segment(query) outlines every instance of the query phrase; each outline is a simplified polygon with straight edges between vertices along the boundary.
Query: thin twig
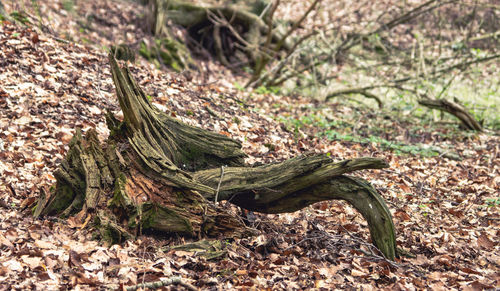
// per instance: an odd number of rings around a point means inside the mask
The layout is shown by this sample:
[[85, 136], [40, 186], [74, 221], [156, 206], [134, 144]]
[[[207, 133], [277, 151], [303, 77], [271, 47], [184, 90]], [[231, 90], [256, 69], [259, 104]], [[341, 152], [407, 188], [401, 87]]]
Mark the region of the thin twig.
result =
[[306, 18], [309, 14], [311, 12], [312, 12], [315, 7], [322, 0], [315, 0], [310, 6], [308, 9], [297, 22], [294, 23], [294, 24], [278, 42], [275, 48], [276, 53], [277, 52], [285, 42], [286, 40], [295, 30], [299, 28], [302, 23]]
[[221, 169], [221, 174], [220, 178], [216, 191], [214, 202], [217, 203], [218, 199], [218, 196], [221, 184], [224, 174], [224, 168], [227, 166], [222, 166]]
[[269, 76], [274, 75], [272, 79], [270, 79], [269, 84], [272, 84], [277, 79], [281, 76], [281, 72], [293, 55], [298, 54], [299, 50], [296, 48], [306, 40], [315, 35], [319, 32], [315, 30], [310, 33], [303, 36], [297, 41], [296, 41], [292, 47], [287, 53], [285, 57], [283, 57], [281, 61], [265, 74], [261, 75], [257, 80], [249, 86], [256, 87], [262, 85], [262, 81], [269, 77]]

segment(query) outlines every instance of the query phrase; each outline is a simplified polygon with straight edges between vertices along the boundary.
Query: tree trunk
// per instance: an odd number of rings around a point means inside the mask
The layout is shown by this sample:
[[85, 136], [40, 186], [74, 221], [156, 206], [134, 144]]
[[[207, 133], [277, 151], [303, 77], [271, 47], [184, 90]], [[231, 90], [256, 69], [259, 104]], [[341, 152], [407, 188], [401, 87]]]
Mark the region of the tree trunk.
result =
[[108, 112], [107, 120], [112, 134], [104, 144], [100, 143], [94, 130], [89, 130], [84, 137], [79, 130], [73, 138], [65, 160], [55, 174], [57, 181], [54, 187], [40, 198], [34, 212], [35, 216], [48, 215], [71, 216], [84, 227], [93, 217], [103, 238], [111, 242], [118, 242], [125, 238], [133, 237], [147, 229], [196, 237], [211, 236], [238, 237], [254, 234], [254, 230], [247, 227], [238, 219], [213, 202], [224, 200], [249, 210], [266, 213], [280, 213], [296, 211], [316, 202], [334, 199], [345, 200], [353, 205], [367, 220], [373, 242], [389, 260], [396, 257], [395, 233], [390, 212], [382, 198], [370, 184], [363, 179], [344, 175], [357, 170], [388, 167], [387, 163], [380, 159], [370, 158], [353, 159], [335, 163], [325, 155], [302, 156], [278, 163], [254, 167], [245, 166], [240, 143], [227, 137], [182, 123], [152, 106], [144, 93], [137, 85], [127, 68], [121, 68], [110, 54], [111, 69], [120, 105], [124, 114], [124, 122], [119, 122]]

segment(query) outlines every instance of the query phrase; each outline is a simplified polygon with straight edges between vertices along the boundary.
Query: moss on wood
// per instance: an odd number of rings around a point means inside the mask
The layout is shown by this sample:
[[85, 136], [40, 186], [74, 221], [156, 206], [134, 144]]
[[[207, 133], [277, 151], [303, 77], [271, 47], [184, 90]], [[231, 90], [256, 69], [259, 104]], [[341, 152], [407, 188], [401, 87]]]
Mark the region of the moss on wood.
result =
[[[144, 93], [137, 85], [127, 68], [121, 68], [110, 54], [111, 68], [119, 102], [124, 114], [123, 125], [118, 125], [114, 116], [108, 116], [110, 127], [116, 129], [107, 142], [100, 143], [94, 130], [89, 130], [84, 137], [78, 130], [72, 141], [66, 159], [56, 173], [57, 181], [55, 189], [40, 198], [35, 215], [70, 215], [78, 212], [96, 216], [96, 224], [103, 238], [111, 242], [116, 242], [148, 229], [169, 233], [177, 233], [193, 237], [214, 236], [234, 237], [253, 234], [253, 230], [246, 227], [239, 219], [213, 203], [217, 194], [219, 200], [227, 200], [245, 209], [267, 213], [279, 213], [295, 211], [319, 201], [341, 199], [351, 203], [367, 220], [373, 242], [387, 258], [394, 259], [396, 255], [395, 233], [390, 212], [381, 196], [366, 180], [345, 175], [351, 172], [364, 169], [377, 169], [389, 166], [383, 160], [372, 158], [363, 158], [334, 162], [325, 155], [316, 155], [297, 157], [284, 162], [248, 168], [243, 162], [244, 155], [240, 143], [225, 136], [184, 124], [152, 106]], [[226, 165], [222, 174], [221, 167]]]
[[[224, 65], [230, 68], [237, 67], [241, 65], [254, 64], [258, 61], [259, 51], [266, 41], [269, 30], [268, 25], [259, 17], [267, 5], [265, 1], [240, 1], [236, 4], [213, 5], [201, 5], [190, 3], [186, 1], [158, 0], [149, 0], [150, 8], [149, 14], [151, 30], [157, 38], [172, 34], [168, 32], [170, 24], [178, 25], [187, 29], [189, 36], [185, 43], [191, 43], [193, 47], [203, 47], [220, 61]], [[277, 30], [271, 30], [271, 42], [281, 47], [278, 49], [290, 50], [291, 46], [287, 41], [280, 43], [285, 35]], [[151, 50], [145, 50], [143, 55], [151, 60]], [[171, 57], [169, 53], [165, 56]], [[167, 52], [172, 52], [168, 48]]]

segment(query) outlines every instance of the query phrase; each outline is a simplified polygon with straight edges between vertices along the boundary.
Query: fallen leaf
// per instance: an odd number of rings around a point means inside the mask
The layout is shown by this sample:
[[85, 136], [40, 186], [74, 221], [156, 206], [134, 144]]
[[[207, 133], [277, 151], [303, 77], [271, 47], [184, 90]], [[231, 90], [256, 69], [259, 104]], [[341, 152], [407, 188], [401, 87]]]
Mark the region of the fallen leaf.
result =
[[495, 243], [489, 239], [485, 232], [481, 232], [481, 233], [477, 240], [477, 243], [480, 248], [485, 248], [483, 249], [491, 250], [495, 247], [496, 243]]

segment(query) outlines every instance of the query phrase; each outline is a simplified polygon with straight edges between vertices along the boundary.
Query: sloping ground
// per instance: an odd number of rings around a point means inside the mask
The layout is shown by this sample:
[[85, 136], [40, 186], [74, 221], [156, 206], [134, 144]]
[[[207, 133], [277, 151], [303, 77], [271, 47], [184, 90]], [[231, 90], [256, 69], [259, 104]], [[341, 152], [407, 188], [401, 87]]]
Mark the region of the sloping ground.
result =
[[[328, 152], [335, 159], [363, 156], [383, 157], [390, 162], [392, 169], [362, 173], [383, 195], [393, 212], [400, 246], [414, 253], [417, 258], [403, 258], [393, 264], [371, 252], [367, 230], [362, 219], [351, 207], [339, 202], [323, 202], [296, 213], [281, 215], [258, 215], [250, 220], [262, 233], [257, 237], [225, 242], [226, 254], [222, 259], [210, 260], [190, 252], [165, 248], [183, 242], [183, 238], [141, 236], [138, 240], [108, 247], [92, 239], [92, 232], [71, 220], [32, 220], [29, 208], [41, 189], [48, 187], [55, 181], [51, 175], [64, 155], [75, 127], [96, 127], [103, 138], [107, 135], [103, 114], [106, 108], [118, 110], [105, 53], [98, 49], [58, 41], [53, 35], [3, 22], [0, 26], [0, 283], [4, 289], [117, 288], [177, 275], [193, 285], [205, 289], [263, 288], [284, 289], [324, 288], [449, 289], [479, 289], [500, 287], [499, 205], [495, 206], [500, 186], [500, 139], [487, 134], [455, 134], [451, 139], [446, 132], [428, 128], [413, 133], [422, 142], [432, 142], [435, 146], [450, 148], [464, 158], [461, 162], [439, 157], [400, 156], [378, 148], [377, 144], [334, 141], [316, 137], [318, 128], [305, 124], [295, 131], [273, 119], [298, 119], [316, 114], [330, 115], [331, 126], [356, 115], [352, 109], [339, 104], [328, 107], [301, 98], [235, 93], [217, 83], [200, 86], [157, 70], [145, 63], [133, 64], [132, 70], [140, 84], [160, 108], [191, 124], [211, 129], [241, 140], [251, 163], [281, 160], [309, 151]], [[392, 129], [397, 140], [412, 140], [404, 121], [383, 118], [386, 114], [370, 115], [364, 111], [352, 123], [358, 133], [377, 124]], [[115, 29], [122, 20], [111, 16], [127, 10], [132, 15], [133, 9], [122, 2], [101, 2], [109, 8], [104, 11]], [[53, 14], [52, 18], [62, 25], [70, 20]]]

